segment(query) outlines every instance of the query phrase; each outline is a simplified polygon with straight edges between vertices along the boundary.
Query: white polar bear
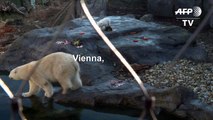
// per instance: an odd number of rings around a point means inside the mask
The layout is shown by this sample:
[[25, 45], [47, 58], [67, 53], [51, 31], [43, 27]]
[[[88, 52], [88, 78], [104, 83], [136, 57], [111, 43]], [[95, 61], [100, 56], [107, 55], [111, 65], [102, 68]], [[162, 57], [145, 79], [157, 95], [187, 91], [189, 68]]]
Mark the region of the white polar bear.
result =
[[[80, 68], [78, 62], [74, 60], [74, 59], [73, 55], [66, 53], [61, 52], [57, 52], [48, 55], [37, 61], [33, 61], [27, 64], [18, 67], [12, 70], [9, 75], [10, 78], [16, 80], [27, 80], [29, 77], [29, 92], [23, 93], [22, 96], [25, 97], [29, 97], [39, 92], [40, 88], [42, 88], [45, 92], [45, 96], [50, 98], [53, 94], [53, 88], [51, 82], [57, 82], [61, 85], [62, 89], [62, 94], [66, 94], [68, 90], [68, 89], [75, 90], [81, 87], [82, 87], [82, 82], [80, 78]], [[38, 63], [38, 65], [30, 77], [29, 76], [30, 73], [37, 63]]]
[[110, 18], [104, 18], [100, 20], [97, 22], [97, 25], [102, 29], [100, 30], [107, 31], [112, 31], [111, 25], [111, 21]]

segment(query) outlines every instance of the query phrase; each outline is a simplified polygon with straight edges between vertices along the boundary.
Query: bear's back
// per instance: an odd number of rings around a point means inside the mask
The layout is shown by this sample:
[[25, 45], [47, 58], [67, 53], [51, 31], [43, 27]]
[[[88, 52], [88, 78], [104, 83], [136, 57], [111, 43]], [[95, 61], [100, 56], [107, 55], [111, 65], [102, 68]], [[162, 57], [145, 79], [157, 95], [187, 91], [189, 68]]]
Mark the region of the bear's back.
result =
[[38, 71], [41, 75], [42, 74], [50, 79], [54, 79], [57, 78], [62, 75], [68, 74], [72, 76], [77, 73], [75, 72], [78, 71], [79, 67], [78, 62], [74, 60], [74, 58], [72, 54], [65, 53], [61, 52], [55, 52], [57, 53], [52, 53], [46, 56], [41, 59], [40, 58], [40, 63], [37, 69], [37, 73]]

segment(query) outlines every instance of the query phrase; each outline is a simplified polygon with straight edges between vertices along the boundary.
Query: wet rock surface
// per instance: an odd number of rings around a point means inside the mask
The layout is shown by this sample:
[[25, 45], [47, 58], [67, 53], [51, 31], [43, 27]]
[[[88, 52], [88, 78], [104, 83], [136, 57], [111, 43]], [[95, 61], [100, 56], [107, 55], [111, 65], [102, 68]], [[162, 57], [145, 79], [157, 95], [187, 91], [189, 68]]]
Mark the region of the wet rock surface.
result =
[[[72, 91], [67, 95], [62, 95], [58, 93], [54, 96], [54, 100], [59, 103], [68, 105], [72, 105], [76, 104], [90, 106], [108, 106], [127, 107], [131, 108], [142, 109], [144, 105], [143, 97], [144, 97], [137, 84], [131, 80], [120, 80], [114, 77], [114, 67], [121, 63], [114, 55], [97, 34], [86, 19], [76, 19], [67, 23], [66, 22], [64, 29], [59, 33], [57, 38], [53, 39], [58, 27], [52, 28], [46, 28], [34, 30], [27, 33], [18, 39], [14, 41], [10, 48], [2, 55], [0, 57], [0, 71], [9, 71], [15, 67], [40, 58], [50, 53], [58, 51], [67, 52], [75, 55], [88, 56], [101, 56], [104, 61], [98, 62], [79, 61], [81, 69], [81, 76], [83, 81], [84, 87], [76, 91]], [[130, 63], [152, 65], [171, 60], [185, 43], [190, 34], [188, 31], [176, 26], [167, 26], [149, 22], [149, 23], [126, 17], [119, 17], [111, 16], [110, 18], [112, 22], [111, 25], [113, 32], [105, 32], [112, 42]], [[156, 105], [157, 107], [162, 108], [170, 112], [178, 111], [180, 105], [186, 106], [191, 103], [192, 100], [197, 98], [193, 92], [183, 87], [179, 87], [164, 89], [157, 89], [147, 85], [148, 91], [157, 98]], [[189, 47], [182, 57], [183, 58], [189, 59], [197, 62], [206, 60], [206, 52], [202, 47], [195, 43]], [[200, 111], [200, 115], [209, 115], [209, 109], [206, 111]], [[182, 113], [187, 116], [189, 114], [185, 109], [180, 112]], [[178, 115], [179, 113], [173, 113]], [[202, 114], [204, 112], [207, 114]]]
[[[125, 80], [127, 81], [111, 80], [95, 86], [86, 86], [79, 90], [70, 92], [68, 95], [64, 95], [56, 94], [54, 97], [55, 101], [62, 104], [69, 105], [80, 105], [96, 107], [104, 106], [119, 107], [124, 107], [138, 109], [144, 109], [145, 102], [144, 104], [144, 102], [145, 98], [143, 94], [137, 84], [133, 81]], [[146, 85], [146, 87], [151, 95], [153, 95], [157, 98], [156, 103], [156, 107], [160, 107], [165, 109], [169, 111], [173, 111], [174, 110], [179, 106], [176, 105], [179, 105], [193, 98], [196, 98], [195, 93], [194, 95], [192, 91], [190, 91], [185, 88], [181, 87], [172, 88], [168, 89], [156, 89], [150, 86]], [[183, 102], [182, 99], [186, 99]]]
[[[118, 107], [130, 109], [144, 109], [145, 103], [145, 99], [143, 94], [137, 84], [133, 81], [127, 81], [112, 80], [107, 82], [100, 84], [96, 86], [86, 86], [76, 91], [71, 91], [68, 95], [54, 94], [54, 101], [61, 104], [68, 106], [76, 106], [99, 107], [114, 107], [112, 108]], [[190, 90], [184, 87], [176, 87], [164, 89], [157, 89], [150, 86], [146, 85], [146, 87], [149, 93], [150, 94], [156, 97], [156, 108], [160, 108], [179, 117], [184, 118], [199, 120], [211, 120], [213, 116], [211, 114], [213, 110], [211, 106], [204, 104], [198, 100], [196, 100], [196, 95]]]
[[[0, 70], [10, 70], [14, 67], [36, 59], [40, 58], [45, 55], [52, 52], [59, 51], [68, 52], [76, 55], [77, 54], [90, 56], [91, 55], [96, 55], [105, 56], [105, 62], [109, 61], [110, 63], [115, 57], [110, 50], [100, 38], [91, 26], [87, 20], [76, 19], [71, 22], [66, 24], [64, 29], [59, 35], [53, 42], [54, 33], [57, 28], [49, 28], [37, 29], [32, 31], [25, 34], [14, 42], [7, 52], [0, 57], [0, 62], [1, 66]], [[165, 61], [171, 60], [185, 43], [187, 39], [190, 35], [187, 31], [179, 27], [175, 26], [167, 26], [154, 23], [148, 23], [131, 18], [125, 17], [109, 17], [112, 22], [112, 32], [106, 32], [106, 34], [111, 40], [111, 41], [118, 49], [127, 58], [130, 63], [151, 64], [161, 63]], [[184, 54], [182, 58], [187, 58], [196, 61], [205, 61], [207, 56], [205, 50], [200, 46], [195, 43], [190, 46]], [[76, 40], [84, 46], [82, 48], [78, 48], [70, 43]], [[59, 40], [67, 42], [66, 44], [57, 44]], [[50, 44], [50, 47], [47, 45]]]

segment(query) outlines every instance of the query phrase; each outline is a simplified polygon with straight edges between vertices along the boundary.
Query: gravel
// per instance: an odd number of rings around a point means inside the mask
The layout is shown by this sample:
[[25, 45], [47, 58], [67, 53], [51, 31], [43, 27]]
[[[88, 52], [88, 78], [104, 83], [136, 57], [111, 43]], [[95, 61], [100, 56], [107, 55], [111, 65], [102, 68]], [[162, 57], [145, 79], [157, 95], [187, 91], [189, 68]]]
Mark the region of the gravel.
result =
[[[144, 82], [158, 88], [166, 88], [176, 86], [184, 86], [189, 88], [193, 90], [198, 95], [199, 99], [208, 104], [213, 105], [213, 64], [211, 63], [195, 63], [191, 61], [187, 60], [179, 60], [177, 61], [171, 62], [171, 61], [160, 64], [154, 66], [150, 69], [146, 71], [144, 76], [145, 80]], [[171, 68], [171, 64], [175, 64], [173, 68]]]

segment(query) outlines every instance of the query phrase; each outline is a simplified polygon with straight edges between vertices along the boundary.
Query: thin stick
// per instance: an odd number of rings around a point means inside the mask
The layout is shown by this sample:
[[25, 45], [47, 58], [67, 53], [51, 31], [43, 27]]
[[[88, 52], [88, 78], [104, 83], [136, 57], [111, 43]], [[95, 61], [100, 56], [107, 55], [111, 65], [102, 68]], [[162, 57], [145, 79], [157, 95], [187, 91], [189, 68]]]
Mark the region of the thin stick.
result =
[[62, 10], [58, 12], [56, 16], [54, 21], [53, 22], [51, 26], [57, 25], [56, 24], [61, 17], [67, 10], [71, 5], [73, 3], [71, 2], [65, 6]]
[[19, 111], [18, 112], [22, 120], [27, 120], [27, 119], [23, 113], [23, 109], [22, 100], [21, 98], [17, 98], [18, 107], [19, 109], [18, 108]]
[[20, 116], [22, 120], [27, 120], [23, 113], [23, 109], [21, 99], [19, 98], [16, 99], [13, 94], [9, 88], [0, 77], [0, 85], [3, 89], [7, 95], [8, 95], [11, 100], [16, 100], [16, 101], [18, 105], [18, 109], [19, 107], [18, 111]]
[[11, 99], [15, 98], [14, 97], [13, 93], [11, 91], [8, 86], [4, 83], [4, 82], [0, 77], [0, 85], [9, 97]]

